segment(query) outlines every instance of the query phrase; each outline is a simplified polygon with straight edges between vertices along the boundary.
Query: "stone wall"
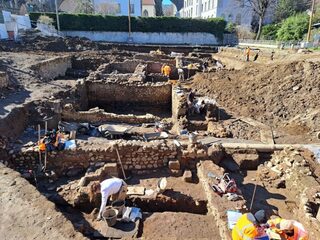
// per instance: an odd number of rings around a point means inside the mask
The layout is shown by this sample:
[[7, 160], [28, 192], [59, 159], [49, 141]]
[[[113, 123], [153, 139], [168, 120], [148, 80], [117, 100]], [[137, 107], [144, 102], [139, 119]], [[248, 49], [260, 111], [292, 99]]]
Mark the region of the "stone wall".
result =
[[[74, 169], [78, 169], [83, 171], [90, 166], [100, 167], [107, 163], [114, 162], [118, 164], [120, 169], [115, 147], [117, 146], [123, 166], [126, 170], [130, 170], [139, 173], [139, 171], [149, 170], [167, 166], [169, 160], [177, 159], [177, 151], [175, 146], [172, 141], [157, 140], [159, 141], [146, 142], [136, 141], [105, 141], [99, 144], [93, 144], [88, 147], [82, 143], [78, 144], [77, 150], [65, 150], [58, 152], [52, 152], [48, 153], [47, 162], [47, 168], [55, 171], [59, 175], [65, 174]], [[9, 166], [17, 170], [22, 171], [28, 169], [36, 169], [36, 166], [39, 162], [39, 156], [38, 152], [32, 149], [21, 149], [21, 151], [10, 153], [11, 160], [9, 162]], [[42, 162], [44, 158], [42, 157]]]
[[148, 105], [155, 106], [160, 105], [169, 107], [171, 104], [171, 84], [129, 84], [109, 83], [111, 82], [106, 83], [105, 81], [87, 81], [87, 93], [89, 102], [99, 105], [118, 104], [118, 105], [131, 103], [139, 105]]
[[33, 70], [41, 77], [45, 80], [51, 80], [57, 77], [66, 75], [65, 74], [67, 69], [72, 67], [71, 62], [71, 57], [67, 56], [63, 56], [61, 57], [57, 57], [51, 58], [33, 65], [29, 67]]
[[7, 115], [1, 118], [0, 119], [0, 135], [6, 137], [15, 138], [21, 135], [25, 129], [28, 123], [28, 104], [22, 106], [16, 107], [10, 111]]
[[67, 121], [78, 122], [82, 122], [99, 123], [104, 122], [123, 123], [134, 124], [149, 123], [153, 123], [160, 120], [161, 119], [151, 114], [142, 115], [124, 114], [107, 113], [102, 109], [91, 109], [88, 111], [77, 111], [71, 106], [73, 105], [66, 105], [63, 110], [62, 112], [62, 116], [63, 120]]
[[6, 72], [0, 72], [0, 89], [3, 88], [7, 87], [9, 83], [8, 77]]
[[184, 91], [177, 88], [173, 88], [172, 91], [172, 117], [174, 121], [176, 121], [181, 117], [185, 117], [187, 114], [188, 109], [187, 107], [187, 103], [186, 94]]

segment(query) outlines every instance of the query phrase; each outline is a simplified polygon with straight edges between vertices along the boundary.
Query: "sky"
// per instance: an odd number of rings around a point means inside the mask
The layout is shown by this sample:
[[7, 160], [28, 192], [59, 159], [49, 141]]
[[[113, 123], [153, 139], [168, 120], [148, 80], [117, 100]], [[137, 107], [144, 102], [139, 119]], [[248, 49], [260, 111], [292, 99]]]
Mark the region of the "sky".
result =
[[173, 3], [169, 0], [163, 0], [162, 3], [163, 4], [171, 4]]

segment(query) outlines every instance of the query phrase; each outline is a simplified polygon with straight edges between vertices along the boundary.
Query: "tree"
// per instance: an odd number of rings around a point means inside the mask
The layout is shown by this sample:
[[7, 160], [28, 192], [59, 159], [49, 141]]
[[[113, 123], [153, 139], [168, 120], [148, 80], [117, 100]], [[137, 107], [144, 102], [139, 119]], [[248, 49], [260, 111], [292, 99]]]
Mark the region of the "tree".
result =
[[308, 9], [310, 8], [312, 0], [279, 0], [275, 10], [275, 22], [279, 22], [297, 13], [303, 12]]
[[94, 13], [94, 9], [93, 2], [90, 0], [77, 0], [77, 7], [76, 11], [80, 13], [85, 13], [87, 14]]
[[156, 16], [163, 16], [162, 1], [163, 0], [155, 0], [155, 4]]
[[303, 39], [304, 34], [306, 34], [308, 30], [309, 16], [305, 13], [301, 13], [295, 15], [288, 18], [283, 21], [280, 28], [277, 32], [277, 39], [283, 41], [289, 41], [293, 40], [298, 41]]
[[277, 0], [237, 0], [239, 3], [244, 4], [244, 5], [248, 10], [253, 12], [258, 18], [258, 29], [256, 37], [257, 40], [260, 39], [262, 29], [262, 25], [266, 15], [268, 9], [271, 8], [275, 7]]
[[177, 10], [178, 11], [179, 11], [183, 8], [184, 2], [183, 0], [171, 0], [172, 3], [176, 6]]
[[268, 40], [275, 40], [277, 37], [277, 33], [281, 26], [280, 22], [275, 24], [270, 24], [263, 26], [262, 31], [262, 38]]

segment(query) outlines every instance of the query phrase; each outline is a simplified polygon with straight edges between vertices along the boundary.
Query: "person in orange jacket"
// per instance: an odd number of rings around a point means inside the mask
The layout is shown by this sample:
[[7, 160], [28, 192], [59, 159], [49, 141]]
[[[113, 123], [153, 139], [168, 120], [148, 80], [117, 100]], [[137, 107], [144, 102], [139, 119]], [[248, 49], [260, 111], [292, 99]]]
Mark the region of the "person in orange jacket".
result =
[[245, 50], [245, 53], [246, 61], [249, 61], [251, 48], [249, 47], [248, 46]]
[[265, 212], [264, 210], [260, 210], [255, 213], [256, 214], [248, 213], [244, 214], [240, 217], [232, 230], [232, 240], [253, 240], [261, 234], [260, 228], [260, 225], [265, 224], [267, 221], [266, 217]]
[[308, 234], [302, 224], [294, 220], [290, 220], [279, 218], [274, 218], [276, 219], [272, 219], [267, 222], [270, 227], [270, 229], [279, 234], [283, 239], [290, 240], [308, 240]]
[[171, 67], [169, 65], [165, 65], [163, 68], [163, 74], [167, 77], [169, 78], [171, 71]]

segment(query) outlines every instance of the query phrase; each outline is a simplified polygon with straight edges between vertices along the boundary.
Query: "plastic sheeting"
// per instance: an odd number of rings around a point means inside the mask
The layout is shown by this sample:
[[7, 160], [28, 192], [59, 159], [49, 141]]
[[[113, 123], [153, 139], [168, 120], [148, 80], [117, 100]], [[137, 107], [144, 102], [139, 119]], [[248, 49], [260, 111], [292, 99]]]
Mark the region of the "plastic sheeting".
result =
[[0, 24], [0, 39], [8, 39], [8, 35], [7, 30], [5, 24]]
[[316, 159], [319, 164], [320, 162], [320, 146], [318, 145], [305, 145], [306, 148], [312, 152], [313, 152]]
[[18, 29], [31, 29], [31, 22], [29, 16], [16, 15], [15, 18], [15, 20], [18, 26]]

